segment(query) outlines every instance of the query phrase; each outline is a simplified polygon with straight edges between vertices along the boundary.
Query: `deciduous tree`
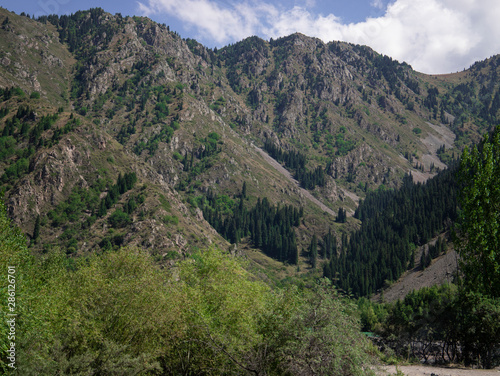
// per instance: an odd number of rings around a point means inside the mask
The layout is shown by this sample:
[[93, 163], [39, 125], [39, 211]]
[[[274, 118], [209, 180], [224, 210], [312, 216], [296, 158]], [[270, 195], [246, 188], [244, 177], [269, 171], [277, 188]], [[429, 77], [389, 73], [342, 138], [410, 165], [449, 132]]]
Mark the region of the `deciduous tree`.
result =
[[466, 148], [462, 156], [459, 175], [462, 184], [460, 197], [461, 217], [457, 245], [461, 258], [461, 268], [463, 273], [465, 285], [468, 289], [479, 292], [492, 297], [500, 297], [500, 159], [500, 127], [496, 129], [491, 135], [486, 135], [482, 143], [471, 150]]

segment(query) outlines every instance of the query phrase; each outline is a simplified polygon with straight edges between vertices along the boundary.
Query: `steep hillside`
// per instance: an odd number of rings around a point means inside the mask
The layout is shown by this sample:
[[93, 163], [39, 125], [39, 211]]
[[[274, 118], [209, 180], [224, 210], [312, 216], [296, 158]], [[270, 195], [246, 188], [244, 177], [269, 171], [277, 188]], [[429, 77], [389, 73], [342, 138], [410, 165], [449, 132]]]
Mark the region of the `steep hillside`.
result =
[[[270, 256], [297, 265], [302, 272], [316, 266], [312, 258], [311, 240], [332, 236], [339, 247], [351, 231], [360, 227], [360, 221], [352, 216], [358, 204], [372, 189], [401, 187], [404, 176], [410, 171], [415, 180], [425, 181], [447, 167], [463, 148], [497, 122], [500, 97], [496, 76], [498, 58], [478, 64], [466, 72], [445, 76], [426, 76], [368, 48], [340, 42], [325, 43], [300, 34], [269, 41], [253, 37], [218, 50], [209, 49], [192, 40], [184, 40], [165, 25], [157, 24], [146, 18], [111, 15], [98, 8], [68, 16], [49, 16], [34, 20], [0, 9], [0, 101], [1, 128], [0, 169], [1, 189], [11, 217], [32, 239], [32, 248], [40, 250], [60, 245], [73, 255], [130, 244], [153, 250], [159, 261], [167, 262], [213, 242], [227, 248], [230, 240], [260, 263], [271, 267], [275, 263], [252, 250], [270, 244], [286, 253]], [[285, 231], [281, 211], [287, 207], [301, 213], [300, 220], [289, 222]], [[281, 278], [298, 270], [295, 266], [274, 266]], [[320, 240], [320, 259], [334, 256]], [[276, 215], [256, 219], [265, 210]], [[280, 163], [291, 175], [284, 174], [275, 164]], [[270, 207], [260, 206], [265, 198]]]

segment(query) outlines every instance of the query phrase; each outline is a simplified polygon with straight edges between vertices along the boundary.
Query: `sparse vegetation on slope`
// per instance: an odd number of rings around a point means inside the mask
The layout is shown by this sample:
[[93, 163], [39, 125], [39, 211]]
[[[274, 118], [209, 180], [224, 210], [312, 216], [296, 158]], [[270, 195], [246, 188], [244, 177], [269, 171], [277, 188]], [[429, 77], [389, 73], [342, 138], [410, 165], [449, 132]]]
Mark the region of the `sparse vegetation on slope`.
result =
[[[322, 270], [337, 286], [358, 296], [368, 295], [391, 283], [414, 262], [414, 250], [448, 227], [456, 217], [455, 186], [449, 169], [459, 154], [500, 121], [499, 57], [478, 63], [466, 72], [440, 76], [423, 75], [366, 47], [339, 42], [327, 43], [299, 34], [268, 41], [253, 37], [215, 51], [192, 40], [182, 40], [177, 33], [144, 17], [124, 17], [96, 9], [36, 20], [1, 9], [0, 18], [0, 187], [10, 217], [28, 236], [31, 256], [20, 240], [19, 274], [29, 282], [20, 299], [27, 336], [20, 340], [27, 374], [60, 372], [253, 374], [361, 373], [366, 342], [359, 336], [351, 305], [327, 283], [314, 284]], [[475, 293], [460, 293], [470, 310], [479, 309], [486, 321], [496, 317], [496, 298]], [[489, 363], [485, 347], [498, 345], [478, 330], [460, 358]], [[414, 338], [431, 339], [421, 312], [440, 315], [420, 302], [399, 330], [403, 337], [417, 325], [423, 332]], [[422, 267], [441, 251], [438, 245], [423, 252]], [[481, 276], [497, 291], [493, 267]], [[274, 168], [282, 162], [302, 186]], [[469, 312], [463, 316], [470, 328], [479, 328]], [[270, 290], [260, 279], [287, 289]], [[483, 232], [495, 236], [495, 228], [484, 225]], [[235, 259], [213, 249], [230, 249]], [[468, 285], [482, 280], [469, 274]], [[475, 256], [463, 253], [474, 268]], [[261, 146], [271, 154], [263, 159]], [[137, 325], [124, 325], [126, 318]]]

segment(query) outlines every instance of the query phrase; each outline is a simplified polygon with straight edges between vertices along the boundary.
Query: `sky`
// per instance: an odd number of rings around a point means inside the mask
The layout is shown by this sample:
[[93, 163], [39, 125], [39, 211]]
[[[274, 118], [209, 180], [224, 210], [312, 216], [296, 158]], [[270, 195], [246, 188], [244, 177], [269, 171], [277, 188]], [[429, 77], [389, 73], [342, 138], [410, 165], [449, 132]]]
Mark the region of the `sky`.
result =
[[430, 74], [450, 73], [466, 69], [475, 62], [500, 53], [500, 1], [496, 0], [190, 0], [86, 0], [83, 6], [81, 1], [73, 0], [0, 0], [0, 6], [18, 14], [22, 12], [37, 16], [49, 14], [70, 14], [80, 10], [98, 7], [114, 14], [146, 16], [157, 22], [165, 24], [185, 38], [193, 38], [209, 48], [222, 47], [250, 36], [255, 35], [267, 40], [300, 32], [306, 35], [319, 38], [325, 42], [342, 41], [371, 46], [375, 51], [389, 56], [401, 62], [405, 61], [418, 71]]

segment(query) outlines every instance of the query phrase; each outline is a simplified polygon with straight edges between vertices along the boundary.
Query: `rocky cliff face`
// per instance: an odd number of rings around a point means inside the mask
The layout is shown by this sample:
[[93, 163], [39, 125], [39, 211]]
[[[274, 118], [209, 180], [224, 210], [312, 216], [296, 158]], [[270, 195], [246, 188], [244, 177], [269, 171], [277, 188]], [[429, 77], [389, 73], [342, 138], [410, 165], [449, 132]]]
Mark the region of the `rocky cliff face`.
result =
[[[466, 105], [460, 105], [457, 96], [473, 95], [461, 86], [482, 74], [484, 87], [489, 82], [492, 99], [497, 88], [492, 65], [474, 67], [469, 76], [428, 77], [365, 47], [338, 42], [326, 43], [300, 34], [269, 41], [253, 37], [214, 52], [192, 40], [183, 40], [168, 28], [144, 18], [113, 16], [98, 9], [60, 17], [50, 16], [37, 21], [0, 10], [0, 77], [3, 145], [10, 145], [0, 161], [1, 182], [11, 217], [30, 235], [37, 217], [41, 216], [43, 241], [66, 246], [69, 241], [78, 253], [110, 245], [132, 244], [156, 250], [160, 259], [166, 260], [214, 242], [227, 245], [205, 220], [195, 200], [211, 191], [236, 198], [245, 182], [251, 197], [305, 207], [305, 219], [300, 229], [304, 243], [313, 232], [324, 233], [331, 227], [338, 236], [359, 225], [355, 219], [341, 225], [301, 194], [296, 182], [273, 167], [251, 144], [262, 146], [267, 139], [285, 151], [305, 154], [308, 171], [321, 167], [327, 174], [325, 186], [312, 189], [316, 198], [333, 211], [345, 206], [352, 212], [359, 198], [379, 186], [397, 187], [406, 172], [422, 170], [431, 177], [431, 162], [441, 158], [444, 167], [452, 153], [480, 132], [479, 121], [464, 122], [464, 113], [471, 113]], [[93, 202], [66, 225], [53, 220], [60, 212], [70, 216], [74, 192], [97, 192], [100, 201], [107, 196], [120, 175], [133, 171], [139, 180], [132, 189], [121, 195], [105, 215], [98, 216]], [[128, 211], [128, 222], [121, 228], [110, 217], [115, 210]], [[428, 146], [426, 139], [438, 144], [442, 138], [447, 150]], [[491, 100], [486, 108], [492, 122], [496, 117]], [[50, 126], [41, 119], [58, 114]], [[450, 131], [462, 137], [454, 144]], [[484, 119], [479, 111], [468, 119]], [[462, 121], [442, 125], [452, 118]], [[17, 86], [23, 94], [8, 89]], [[84, 234], [78, 234], [77, 228], [84, 228]], [[449, 132], [438, 132], [444, 126]]]

